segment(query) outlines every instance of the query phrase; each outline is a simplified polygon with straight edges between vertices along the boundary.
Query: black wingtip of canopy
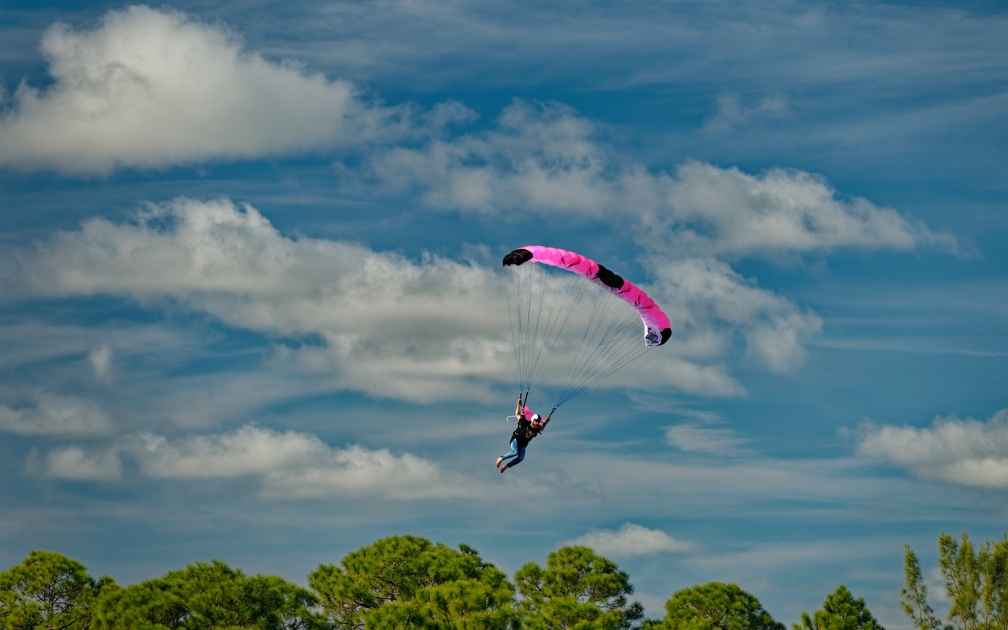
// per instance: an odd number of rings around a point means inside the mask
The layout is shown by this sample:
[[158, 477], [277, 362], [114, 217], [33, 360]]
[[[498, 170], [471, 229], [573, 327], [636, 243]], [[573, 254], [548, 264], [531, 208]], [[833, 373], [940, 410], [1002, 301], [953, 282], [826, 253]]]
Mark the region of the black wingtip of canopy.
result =
[[672, 332], [670, 328], [666, 328], [661, 331], [661, 340], [658, 346], [662, 345], [668, 341], [671, 337]]
[[623, 288], [624, 282], [623, 278], [602, 265], [598, 265], [598, 271], [596, 275], [596, 278], [612, 290], [617, 291]]
[[519, 249], [514, 250], [508, 254], [503, 258], [503, 266], [516, 265], [520, 265], [532, 259], [534, 254], [528, 250], [519, 248]]

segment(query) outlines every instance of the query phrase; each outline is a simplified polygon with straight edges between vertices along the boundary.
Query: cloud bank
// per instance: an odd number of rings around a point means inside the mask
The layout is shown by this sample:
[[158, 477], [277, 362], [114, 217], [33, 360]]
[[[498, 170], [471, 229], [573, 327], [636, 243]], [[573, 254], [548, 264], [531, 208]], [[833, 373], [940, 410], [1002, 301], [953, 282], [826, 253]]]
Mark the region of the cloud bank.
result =
[[0, 265], [0, 276], [24, 297], [82, 297], [105, 295], [124, 297], [155, 308], [169, 301], [212, 315], [228, 325], [305, 342], [295, 358], [308, 369], [336, 372], [343, 385], [378, 395], [420, 400], [449, 395], [445, 380], [501, 375], [510, 349], [500, 281], [489, 268], [431, 257], [418, 262], [343, 242], [284, 237], [253, 208], [222, 200], [204, 202], [180, 199], [161, 206], [150, 205], [131, 222], [117, 223], [97, 218], [86, 221], [80, 230], [58, 233], [32, 250], [17, 253], [12, 264]]
[[374, 152], [365, 171], [346, 175], [355, 184], [414, 196], [428, 208], [482, 214], [517, 212], [619, 223], [630, 221], [638, 241], [665, 258], [706, 257], [733, 259], [748, 256], [772, 257], [853, 248], [909, 250], [923, 245], [953, 252], [959, 248], [954, 236], [929, 230], [922, 222], [859, 197], [845, 198], [821, 176], [789, 169], [772, 169], [756, 175], [700, 162], [688, 160], [671, 172], [655, 171], [606, 145], [596, 125], [568, 106], [556, 103], [536, 104], [517, 101], [505, 109], [492, 127], [449, 138], [436, 138], [418, 147], [394, 147]]
[[[208, 314], [229, 325], [299, 342], [295, 347], [277, 349], [282, 357], [316, 373], [332, 373], [333, 385], [380, 396], [419, 401], [491, 398], [493, 385], [509, 374], [512, 352], [502, 280], [485, 260], [455, 261], [427, 255], [415, 260], [345, 242], [283, 235], [254, 208], [223, 199], [205, 201], [182, 198], [163, 204], [150, 204], [126, 222], [90, 218], [77, 230], [59, 232], [30, 248], [19, 249], [0, 264], [0, 277], [11, 290], [4, 299], [79, 298], [101, 295], [123, 297], [157, 310], [170, 303]], [[819, 329], [818, 318], [736, 276], [723, 262], [686, 260], [663, 267], [648, 293], [659, 297], [672, 318], [677, 344], [649, 359], [649, 369], [621, 375], [616, 382], [643, 387], [659, 384], [706, 395], [737, 395], [742, 389], [721, 366], [739, 337], [752, 357], [774, 370], [786, 371], [802, 361], [805, 340]], [[98, 377], [109, 378], [111, 354], [99, 350], [89, 356]]]
[[101, 446], [67, 445], [53, 448], [44, 453], [34, 451], [27, 461], [28, 473], [44, 477], [75, 481], [125, 481], [127, 468], [148, 479], [185, 481], [246, 478], [254, 480], [262, 496], [275, 499], [299, 499], [343, 497], [392, 499], [397, 500], [479, 498], [487, 491], [467, 480], [442, 472], [437, 464], [410, 454], [395, 455], [387, 449], [371, 450], [354, 444], [339, 449], [330, 447], [314, 436], [293, 431], [279, 432], [247, 424], [231, 432], [191, 436], [173, 440], [153, 433], [143, 433], [126, 436]]
[[[119, 167], [156, 167], [221, 158], [265, 156], [344, 143], [357, 146], [379, 136], [358, 165], [340, 165], [337, 174], [369, 195], [403, 195], [430, 209], [499, 216], [517, 208], [555, 220], [596, 221], [627, 230], [638, 246], [635, 257], [652, 275], [641, 283], [671, 316], [675, 343], [652, 369], [619, 376], [623, 383], [660, 384], [703, 395], [731, 396], [745, 392], [725, 366], [739, 350], [747, 359], [778, 373], [794, 372], [806, 359], [806, 345], [823, 327], [818, 316], [738, 275], [730, 260], [825, 252], [844, 247], [908, 250], [926, 246], [955, 250], [955, 240], [901, 214], [859, 198], [844, 198], [820, 176], [779, 168], [756, 174], [689, 160], [670, 172], [653, 170], [607, 145], [599, 126], [564, 104], [515, 101], [492, 123], [466, 133], [448, 132], [448, 123], [472, 122], [476, 115], [457, 102], [442, 103], [406, 121], [361, 104], [352, 87], [246, 51], [231, 32], [180, 13], [139, 6], [111, 12], [90, 32], [56, 24], [42, 42], [55, 83], [42, 91], [22, 84], [0, 122], [0, 165], [104, 174]], [[300, 348], [277, 351], [315, 373], [332, 373], [334, 385], [378, 396], [425, 402], [469, 396], [488, 398], [510, 362], [498, 282], [485, 260], [461, 262], [429, 256], [413, 260], [345, 242], [283, 236], [256, 209], [225, 200], [179, 199], [147, 208], [128, 223], [91, 218], [78, 230], [56, 233], [33, 251], [21, 250], [0, 272], [19, 298], [114, 295], [156, 307], [167, 300], [210, 315], [226, 324], [300, 342]], [[98, 379], [111, 379], [111, 354], [97, 350], [89, 356]]]
[[99, 405], [87, 399], [74, 396], [59, 394], [36, 388], [27, 393], [27, 399], [21, 404], [9, 406], [0, 403], [0, 432], [7, 432], [15, 434], [33, 436], [74, 437], [104, 435], [111, 433], [113, 429], [112, 419]]

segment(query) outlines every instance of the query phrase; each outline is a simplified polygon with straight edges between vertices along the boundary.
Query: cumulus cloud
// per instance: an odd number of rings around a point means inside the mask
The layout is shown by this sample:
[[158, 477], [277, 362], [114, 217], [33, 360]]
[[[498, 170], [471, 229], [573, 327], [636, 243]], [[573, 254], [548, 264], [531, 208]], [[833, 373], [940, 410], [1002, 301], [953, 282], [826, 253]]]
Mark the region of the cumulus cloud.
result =
[[[475, 114], [456, 102], [437, 105], [421, 121], [432, 131], [417, 144], [376, 150], [361, 173], [345, 167], [340, 173], [389, 192], [413, 195], [429, 207], [490, 214], [513, 209], [630, 225], [654, 274], [647, 289], [672, 317], [676, 349], [645, 377], [705, 395], [737, 395], [744, 390], [720, 364], [739, 342], [750, 359], [783, 374], [803, 364], [808, 340], [822, 328], [818, 317], [738, 276], [725, 260], [747, 256], [813, 252], [845, 247], [912, 249], [926, 244], [955, 248], [954, 240], [900, 214], [862, 199], [843, 199], [822, 177], [798, 171], [774, 170], [756, 175], [691, 161], [668, 173], [650, 169], [606, 145], [598, 126], [566, 105], [514, 102], [488, 129], [462, 134], [448, 133], [448, 124], [472, 120]], [[338, 385], [382, 396], [427, 401], [461, 395], [490, 396], [488, 383], [506, 372], [509, 351], [496, 280], [486, 267], [430, 257], [417, 261], [347, 243], [283, 236], [251, 206], [180, 199], [146, 209], [132, 223], [88, 220], [79, 231], [60, 232], [0, 273], [8, 285], [38, 296], [121, 295], [145, 302], [173, 299], [234, 325], [279, 336], [319, 338], [323, 343], [278, 352], [312, 370], [333, 373]], [[93, 31], [77, 31], [63, 24], [51, 28], [43, 44], [55, 82], [43, 91], [22, 84], [0, 122], [0, 164], [106, 173], [118, 165], [157, 166], [210, 158], [265, 155], [336, 142], [390, 123], [376, 110], [363, 107], [351, 87], [246, 52], [231, 32], [175, 12], [139, 6], [109, 13]], [[89, 356], [98, 378], [110, 378], [110, 359], [99, 352]]]
[[489, 388], [465, 381], [474, 378], [502, 378], [511, 353], [503, 293], [494, 267], [430, 257], [416, 261], [342, 242], [282, 236], [255, 208], [237, 206], [226, 200], [204, 202], [181, 199], [162, 206], [150, 206], [132, 222], [116, 223], [101, 219], [87, 220], [79, 231], [57, 233], [34, 251], [18, 253], [16, 267], [0, 268], [0, 276], [28, 296], [61, 296], [120, 295], [148, 304], [170, 299], [211, 314], [230, 325], [290, 338], [321, 338], [325, 345], [307, 344], [300, 352], [279, 350], [308, 369], [333, 372], [341, 385], [380, 395], [426, 401], [451, 395], [446, 387], [466, 396], [489, 395]]
[[0, 166], [29, 170], [47, 169], [86, 174], [105, 174], [118, 167], [155, 168], [219, 158], [246, 158], [357, 141], [363, 135], [376, 128], [380, 110], [364, 107], [349, 82], [333, 81], [285, 63], [272, 62], [244, 49], [236, 36], [220, 25], [205, 23], [173, 10], [133, 6], [108, 13], [93, 30], [77, 30], [62, 22], [49, 29], [40, 44], [54, 82], [43, 88], [20, 84], [0, 118]]
[[671, 319], [673, 332], [698, 341], [688, 349], [700, 357], [721, 355], [737, 335], [741, 338], [750, 357], [777, 372], [787, 372], [802, 364], [805, 358], [807, 341], [821, 330], [821, 320], [815, 313], [803, 311], [790, 301], [762, 289], [733, 271], [727, 263], [714, 259], [689, 258], [661, 264], [657, 256], [650, 259], [658, 276], [655, 282], [663, 307]]
[[[781, 374], [792, 371], [804, 362], [807, 342], [822, 329], [821, 318], [739, 276], [725, 260], [754, 255], [775, 256], [852, 247], [908, 250], [925, 245], [956, 250], [955, 238], [933, 232], [920, 222], [860, 198], [844, 199], [823, 178], [805, 172], [776, 169], [757, 175], [690, 161], [670, 173], [655, 173], [619, 155], [597, 140], [595, 126], [568, 108], [558, 105], [533, 106], [519, 101], [504, 112], [496, 128], [417, 148], [395, 150], [373, 161], [374, 173], [385, 186], [412, 186], [428, 206], [489, 213], [509, 208], [639, 222], [638, 236], [649, 267], [658, 275], [648, 290], [671, 316], [679, 354], [700, 361], [720, 356], [740, 338], [750, 358]], [[693, 391], [739, 393], [739, 385], [719, 376], [712, 387], [706, 370], [703, 386], [696, 379]], [[690, 369], [692, 378], [702, 374]]]
[[569, 213], [596, 215], [622, 206], [626, 201], [620, 186], [609, 180], [610, 156], [593, 140], [594, 124], [560, 103], [537, 105], [517, 101], [502, 112], [494, 128], [488, 131], [444, 139], [438, 138], [419, 148], [399, 147], [375, 155], [370, 162], [370, 177], [384, 189], [415, 193], [427, 207], [491, 214], [514, 208], [528, 208], [542, 212], [559, 210]]
[[67, 445], [54, 448], [43, 455], [36, 449], [30, 451], [25, 468], [28, 474], [72, 481], [114, 481], [122, 478], [123, 472], [122, 462], [117, 452], [109, 448], [88, 448], [78, 445]]
[[591, 548], [601, 555], [619, 558], [626, 558], [667, 553], [688, 553], [698, 550], [694, 543], [674, 538], [660, 530], [647, 528], [631, 523], [626, 523], [617, 530], [592, 530], [585, 534], [563, 544], [574, 545], [583, 545]]
[[747, 174], [736, 168], [722, 168], [709, 164], [690, 161], [679, 166], [672, 184], [668, 186], [667, 208], [659, 208], [654, 217], [655, 225], [677, 234], [675, 244], [690, 251], [704, 251], [719, 257], [797, 252], [826, 251], [841, 247], [882, 248], [908, 250], [921, 246], [933, 246], [953, 251], [958, 247], [953, 236], [932, 232], [922, 223], [888, 208], [880, 208], [864, 198], [844, 199], [823, 177], [797, 170], [773, 169], [758, 175]]
[[10, 406], [0, 403], [0, 431], [23, 435], [42, 436], [80, 436], [103, 435], [112, 431], [113, 424], [110, 418], [100, 406], [93, 402], [79, 397], [58, 394], [40, 389], [33, 389], [28, 393], [26, 402], [22, 405]]
[[[478, 260], [457, 261], [431, 255], [412, 259], [346, 242], [283, 235], [253, 207], [226, 200], [178, 199], [161, 204], [151, 204], [129, 221], [115, 222], [100, 218], [86, 220], [79, 230], [58, 232], [32, 249], [19, 249], [0, 268], [0, 277], [10, 289], [7, 298], [116, 295], [155, 305], [167, 299], [213, 316], [230, 325], [281, 337], [310, 340], [296, 348], [277, 348], [277, 356], [318, 374], [332, 374], [333, 384], [377, 396], [427, 402], [448, 399], [491, 399], [494, 386], [510, 373], [511, 343], [501, 282], [489, 252], [477, 252]], [[807, 342], [822, 329], [819, 317], [743, 278], [719, 257], [681, 254], [675, 242], [640, 250], [641, 261], [651, 274], [639, 284], [662, 305], [672, 323], [673, 343], [643, 369], [637, 363], [604, 384], [643, 387], [658, 384], [704, 395], [737, 395], [745, 391], [723, 365], [739, 348], [751, 360], [781, 374], [795, 370], [805, 360]], [[107, 378], [109, 365], [101, 353], [90, 356], [96, 373]], [[570, 154], [592, 156], [596, 150], [591, 143]], [[671, 230], [688, 242], [688, 230]], [[542, 130], [541, 137], [568, 133]], [[697, 166], [710, 176], [712, 167]]]
[[411, 454], [396, 455], [387, 449], [371, 450], [358, 445], [350, 445], [341, 449], [330, 447], [313, 435], [291, 431], [283, 432], [247, 425], [230, 432], [186, 437], [173, 440], [151, 432], [126, 436], [110, 444], [89, 447], [78, 445], [60, 446], [42, 454], [36, 451], [28, 459], [27, 470], [35, 475], [68, 480], [120, 480], [127, 466], [146, 478], [181, 481], [248, 478], [255, 480], [262, 495], [273, 498], [374, 497], [392, 499], [448, 499], [481, 497], [486, 491], [471, 482], [441, 470], [437, 464]]
[[358, 446], [351, 446], [334, 454], [330, 466], [304, 466], [284, 468], [271, 472], [266, 479], [266, 490], [270, 495], [278, 497], [290, 496], [308, 498], [335, 496], [369, 497], [378, 494], [394, 499], [445, 499], [460, 498], [473, 499], [485, 497], [492, 490], [472, 481], [471, 477], [444, 473], [437, 464], [410, 454], [396, 456], [386, 449], [371, 450]]
[[316, 460], [329, 454], [329, 447], [313, 436], [292, 432], [280, 433], [251, 426], [246, 426], [230, 433], [195, 436], [173, 442], [162, 436], [148, 433], [136, 436], [124, 449], [136, 456], [140, 468], [146, 475], [156, 478], [193, 479], [234, 477], [264, 472], [303, 461]]
[[488, 214], [512, 210], [634, 222], [645, 235], [639, 237], [642, 243], [666, 257], [714, 256], [719, 258], [827, 251], [842, 247], [909, 249], [928, 245], [953, 251], [958, 247], [952, 235], [931, 232], [923, 223], [862, 198], [844, 199], [823, 177], [802, 171], [774, 169], [756, 175], [689, 160], [671, 172], [655, 171], [606, 145], [596, 124], [561, 103], [533, 104], [518, 101], [506, 108], [492, 128], [448, 138], [439, 138], [419, 147], [398, 147], [375, 155], [370, 161], [370, 175], [382, 190], [414, 193], [427, 207]]
[[904, 468], [920, 478], [939, 480], [961, 485], [1003, 489], [1008, 488], [1008, 409], [1002, 409], [986, 420], [950, 418], [936, 418], [930, 427], [879, 425], [867, 422], [859, 428], [858, 452], [863, 455], [888, 461]]
[[[421, 401], [491, 398], [494, 383], [510, 377], [513, 358], [502, 279], [496, 275], [498, 265], [482, 260], [459, 262], [429, 255], [415, 260], [345, 242], [283, 236], [256, 209], [224, 200], [179, 199], [165, 204], [148, 206], [131, 221], [117, 222], [96, 218], [84, 222], [79, 230], [59, 232], [32, 248], [16, 251], [11, 265], [0, 264], [0, 277], [10, 289], [7, 298], [115, 295], [156, 306], [167, 299], [213, 316], [228, 324], [274, 336], [310, 340], [295, 349], [279, 347], [277, 356], [318, 374], [331, 374], [335, 385], [379, 396]], [[692, 320], [692, 328], [683, 326], [684, 347], [653, 354], [646, 369], [624, 374], [609, 383], [648, 387], [658, 383], [692, 392], [720, 395], [738, 394], [742, 389], [717, 362], [723, 359], [727, 343], [689, 340], [691, 334], [702, 338], [710, 332], [685, 314], [678, 315], [679, 324]], [[740, 306], [740, 315], [721, 318], [731, 327], [743, 321], [746, 313], [765, 313], [768, 308]], [[753, 289], [739, 298], [767, 301], [759, 290]], [[676, 308], [688, 310], [696, 307], [688, 300]], [[543, 382], [564, 376], [549, 374]]]

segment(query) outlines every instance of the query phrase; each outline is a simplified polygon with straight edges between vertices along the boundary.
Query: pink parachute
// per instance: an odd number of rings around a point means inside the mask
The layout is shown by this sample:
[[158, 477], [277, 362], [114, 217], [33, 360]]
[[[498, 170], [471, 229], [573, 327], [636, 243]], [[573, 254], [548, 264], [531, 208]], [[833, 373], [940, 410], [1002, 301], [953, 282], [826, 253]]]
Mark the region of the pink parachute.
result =
[[567, 375], [557, 398], [555, 408], [640, 356], [650, 348], [663, 345], [671, 336], [670, 319], [643, 290], [593, 260], [567, 250], [531, 244], [513, 251], [503, 258], [508, 290], [509, 307], [520, 391], [528, 392], [552, 353], [565, 355]]

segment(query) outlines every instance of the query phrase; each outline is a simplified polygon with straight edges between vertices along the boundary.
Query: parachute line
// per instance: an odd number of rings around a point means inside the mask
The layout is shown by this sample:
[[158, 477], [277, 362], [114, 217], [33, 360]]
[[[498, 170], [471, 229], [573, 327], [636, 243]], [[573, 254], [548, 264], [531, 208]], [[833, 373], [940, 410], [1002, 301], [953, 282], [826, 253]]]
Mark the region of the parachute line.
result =
[[592, 313], [573, 362], [558, 396], [558, 407], [644, 354], [652, 348], [640, 343], [640, 322], [619, 318], [618, 311], [626, 310], [624, 305], [600, 295], [594, 304]]
[[573, 283], [559, 274], [546, 272], [539, 266], [534, 266], [520, 273], [504, 273], [508, 284], [508, 298], [519, 390], [525, 392], [531, 388], [567, 324], [590, 284], [586, 283]]
[[[668, 318], [643, 291], [597, 263], [571, 252], [538, 246], [531, 246], [511, 252], [504, 260], [504, 272], [519, 391], [527, 394], [545, 368], [551, 355], [562, 354], [560, 365], [567, 365], [554, 407], [558, 408], [571, 399], [667, 340], [670, 335]], [[550, 382], [560, 382], [562, 366]], [[549, 361], [552, 370], [558, 361]]]

